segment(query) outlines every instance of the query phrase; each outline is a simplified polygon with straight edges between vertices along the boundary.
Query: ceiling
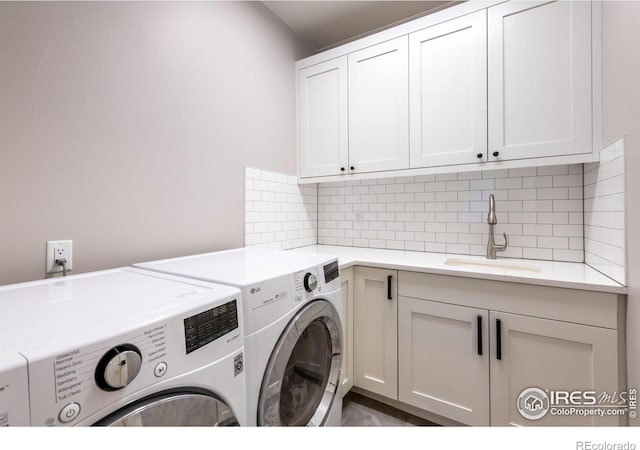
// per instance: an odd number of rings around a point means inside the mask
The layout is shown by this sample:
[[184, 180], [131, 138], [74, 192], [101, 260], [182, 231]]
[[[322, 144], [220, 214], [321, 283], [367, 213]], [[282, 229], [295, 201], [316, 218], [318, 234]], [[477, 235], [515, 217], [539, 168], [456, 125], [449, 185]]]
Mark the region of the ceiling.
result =
[[455, 1], [263, 1], [263, 3], [316, 51], [325, 50], [407, 21], [451, 6], [461, 2]]

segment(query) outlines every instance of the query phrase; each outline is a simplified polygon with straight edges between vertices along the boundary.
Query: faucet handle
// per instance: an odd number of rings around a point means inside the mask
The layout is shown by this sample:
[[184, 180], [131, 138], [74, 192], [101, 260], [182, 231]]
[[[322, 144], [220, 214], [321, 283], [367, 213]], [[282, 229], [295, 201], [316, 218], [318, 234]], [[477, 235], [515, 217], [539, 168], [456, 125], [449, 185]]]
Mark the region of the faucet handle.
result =
[[504, 251], [507, 249], [508, 245], [508, 238], [507, 234], [503, 232], [504, 240], [504, 244], [500, 245], [498, 249], [496, 250], [500, 251]]

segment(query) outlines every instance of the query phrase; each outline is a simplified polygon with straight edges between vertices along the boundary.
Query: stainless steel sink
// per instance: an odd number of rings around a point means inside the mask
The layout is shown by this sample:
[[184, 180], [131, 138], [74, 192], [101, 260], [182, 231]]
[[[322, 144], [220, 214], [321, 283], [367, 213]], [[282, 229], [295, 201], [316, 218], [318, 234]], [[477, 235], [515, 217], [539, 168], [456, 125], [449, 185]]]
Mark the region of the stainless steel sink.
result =
[[539, 273], [542, 271], [539, 267], [529, 264], [499, 260], [481, 260], [462, 258], [450, 258], [445, 261], [446, 265], [457, 267], [465, 267], [473, 269], [507, 272], [509, 271], [513, 272], [528, 273]]

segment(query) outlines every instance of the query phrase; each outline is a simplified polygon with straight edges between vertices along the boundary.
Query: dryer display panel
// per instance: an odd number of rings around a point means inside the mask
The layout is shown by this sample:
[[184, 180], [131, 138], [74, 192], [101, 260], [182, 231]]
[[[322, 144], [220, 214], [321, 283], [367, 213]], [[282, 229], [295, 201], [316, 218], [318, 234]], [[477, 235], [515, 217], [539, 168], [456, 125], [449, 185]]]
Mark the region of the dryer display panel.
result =
[[225, 304], [221, 305], [185, 319], [184, 320], [186, 352], [188, 354], [206, 345], [238, 327], [238, 321], [237, 302], [234, 300]]

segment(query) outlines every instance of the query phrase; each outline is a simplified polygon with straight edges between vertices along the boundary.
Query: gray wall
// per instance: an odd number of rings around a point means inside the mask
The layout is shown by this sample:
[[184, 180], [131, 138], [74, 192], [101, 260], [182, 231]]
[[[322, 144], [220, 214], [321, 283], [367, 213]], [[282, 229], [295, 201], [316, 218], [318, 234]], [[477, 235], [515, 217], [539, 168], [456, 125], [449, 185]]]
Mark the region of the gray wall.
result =
[[[640, 61], [637, 56], [640, 46], [640, 32], [637, 27], [640, 22], [640, 2], [606, 1], [602, 4], [603, 14], [603, 49], [603, 146], [607, 146], [626, 133], [628, 137], [624, 147], [627, 160], [627, 216], [628, 282], [629, 290], [627, 318], [627, 341], [628, 387], [640, 387], [640, 236], [637, 232], [640, 228], [640, 143]], [[640, 420], [630, 421], [633, 425], [639, 425]]]
[[243, 245], [243, 186], [245, 165], [290, 174], [295, 174], [295, 117], [294, 60], [310, 55], [310, 49], [260, 2], [150, 3], [1, 3], [0, 8], [0, 249], [0, 284], [44, 278], [45, 240], [73, 239], [74, 273], [124, 266], [134, 262], [239, 246]]

